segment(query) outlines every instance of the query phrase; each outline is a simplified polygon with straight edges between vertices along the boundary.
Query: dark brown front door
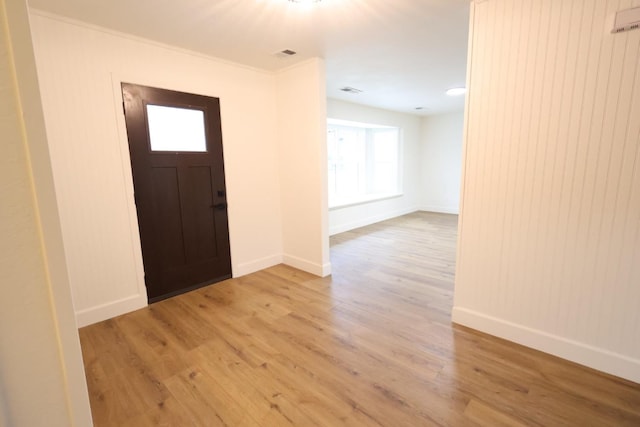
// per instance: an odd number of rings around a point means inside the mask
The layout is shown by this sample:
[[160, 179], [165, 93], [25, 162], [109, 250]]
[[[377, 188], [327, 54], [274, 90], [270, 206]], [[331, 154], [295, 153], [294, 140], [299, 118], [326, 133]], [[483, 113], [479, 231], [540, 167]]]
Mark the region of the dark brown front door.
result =
[[148, 297], [153, 302], [231, 277], [231, 267], [219, 99], [197, 95], [123, 83], [122, 89], [133, 176], [136, 203]]

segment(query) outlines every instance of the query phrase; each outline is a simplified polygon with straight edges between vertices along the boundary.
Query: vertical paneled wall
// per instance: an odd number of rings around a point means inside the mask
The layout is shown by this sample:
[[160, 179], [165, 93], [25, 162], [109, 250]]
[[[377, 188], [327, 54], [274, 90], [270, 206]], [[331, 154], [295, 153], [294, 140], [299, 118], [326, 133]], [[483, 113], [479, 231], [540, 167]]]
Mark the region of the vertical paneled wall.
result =
[[282, 237], [276, 103], [276, 80], [273, 74], [233, 64], [152, 42], [90, 26], [32, 10], [31, 23], [54, 178], [74, 304], [79, 325], [85, 325], [142, 307], [147, 303], [127, 140], [119, 88], [122, 81], [212, 96], [220, 98], [233, 274], [238, 276], [282, 262]]
[[490, 0], [472, 3], [472, 26], [463, 187], [454, 314], [454, 321], [640, 382], [640, 30], [611, 35], [615, 11], [640, 6], [640, 0], [544, 0], [534, 1]]

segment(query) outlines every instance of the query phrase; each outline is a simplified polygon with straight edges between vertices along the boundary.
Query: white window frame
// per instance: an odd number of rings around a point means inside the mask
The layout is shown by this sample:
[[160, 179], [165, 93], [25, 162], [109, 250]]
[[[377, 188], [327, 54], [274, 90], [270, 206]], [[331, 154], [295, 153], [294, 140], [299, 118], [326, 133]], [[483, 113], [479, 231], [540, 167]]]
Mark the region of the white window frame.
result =
[[[397, 149], [397, 166], [396, 171], [397, 175], [396, 180], [397, 185], [395, 190], [390, 192], [370, 194], [363, 194], [358, 197], [341, 200], [333, 200], [329, 199], [329, 210], [339, 209], [352, 206], [395, 198], [403, 196], [403, 133], [400, 127], [375, 124], [359, 122], [328, 118], [327, 123], [328, 130], [333, 127], [362, 128], [366, 130], [385, 129], [397, 129], [398, 134]], [[328, 173], [332, 173], [329, 162], [327, 163]], [[368, 182], [370, 178], [365, 179]], [[366, 156], [370, 155], [367, 152]]]

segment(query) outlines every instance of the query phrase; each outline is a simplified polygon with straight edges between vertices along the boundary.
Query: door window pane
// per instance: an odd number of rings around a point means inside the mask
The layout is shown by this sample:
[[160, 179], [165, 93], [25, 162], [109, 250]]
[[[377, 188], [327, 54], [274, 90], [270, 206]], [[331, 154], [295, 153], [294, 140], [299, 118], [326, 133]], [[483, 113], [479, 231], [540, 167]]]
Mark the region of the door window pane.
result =
[[148, 104], [146, 107], [150, 141], [152, 151], [189, 152], [206, 152], [206, 146], [204, 116], [204, 112], [200, 110], [154, 105]]

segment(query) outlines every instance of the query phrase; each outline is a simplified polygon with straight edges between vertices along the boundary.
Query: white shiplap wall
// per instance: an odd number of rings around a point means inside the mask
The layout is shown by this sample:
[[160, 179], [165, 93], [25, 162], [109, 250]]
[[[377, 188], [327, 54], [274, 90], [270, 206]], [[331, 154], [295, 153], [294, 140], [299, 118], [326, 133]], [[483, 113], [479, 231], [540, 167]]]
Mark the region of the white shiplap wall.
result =
[[531, 1], [491, 0], [472, 4], [469, 84], [458, 261], [454, 313], [454, 321], [608, 372], [640, 382], [640, 30], [611, 35], [614, 11], [640, 6], [640, 0], [547, 0]]
[[31, 9], [31, 23], [53, 172], [72, 293], [78, 324], [82, 326], [145, 306], [147, 302], [127, 141], [119, 87], [122, 81], [220, 97], [228, 204], [233, 275], [238, 276], [282, 262], [282, 230], [280, 197], [275, 75], [77, 22]]

